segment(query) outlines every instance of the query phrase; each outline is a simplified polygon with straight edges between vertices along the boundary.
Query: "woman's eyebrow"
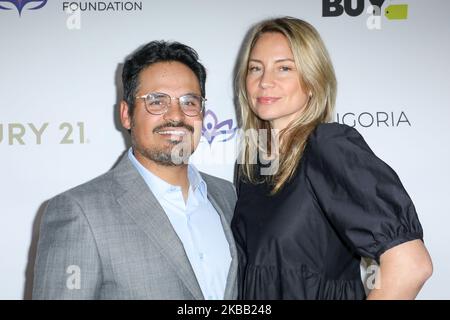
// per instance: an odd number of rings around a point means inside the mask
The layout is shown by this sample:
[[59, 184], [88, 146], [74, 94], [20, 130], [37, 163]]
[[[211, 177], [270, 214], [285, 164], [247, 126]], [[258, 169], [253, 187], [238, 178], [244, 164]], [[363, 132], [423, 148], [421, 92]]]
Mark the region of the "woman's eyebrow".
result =
[[[289, 58], [281, 58], [283, 59], [279, 59], [275, 60], [275, 63], [284, 62], [288, 61], [291, 62], [296, 62], [293, 59]], [[249, 58], [249, 62], [255, 62], [263, 64], [263, 62], [262, 61], [258, 59], [252, 59], [254, 58], [250, 59]]]

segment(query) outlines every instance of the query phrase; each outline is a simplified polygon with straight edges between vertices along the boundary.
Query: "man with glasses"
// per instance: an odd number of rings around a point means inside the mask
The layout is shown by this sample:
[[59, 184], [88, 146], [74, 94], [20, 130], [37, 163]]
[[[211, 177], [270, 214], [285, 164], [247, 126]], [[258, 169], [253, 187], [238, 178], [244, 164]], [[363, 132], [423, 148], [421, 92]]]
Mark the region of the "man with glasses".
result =
[[206, 72], [193, 48], [174, 42], [154, 41], [140, 48], [126, 60], [122, 74], [124, 98], [120, 106], [121, 123], [131, 134], [132, 146], [115, 168], [100, 177], [57, 196], [50, 201], [42, 221], [35, 271], [33, 299], [234, 299], [236, 295], [236, 274], [237, 270], [236, 249], [229, 226], [236, 199], [234, 188], [231, 183], [199, 172], [188, 160], [199, 143], [205, 102], [205, 88]]

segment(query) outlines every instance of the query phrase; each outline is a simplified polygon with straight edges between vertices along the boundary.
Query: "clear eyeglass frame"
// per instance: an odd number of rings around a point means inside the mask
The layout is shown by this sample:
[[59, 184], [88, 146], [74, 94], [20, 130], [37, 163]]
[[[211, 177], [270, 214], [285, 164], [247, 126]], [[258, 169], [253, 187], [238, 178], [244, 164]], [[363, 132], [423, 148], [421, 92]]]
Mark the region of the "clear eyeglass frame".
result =
[[[194, 117], [202, 114], [205, 108], [205, 103], [207, 99], [199, 95], [193, 94], [188, 94], [178, 97], [172, 97], [167, 94], [159, 92], [153, 92], [140, 96], [136, 96], [136, 98], [143, 99], [145, 104], [145, 108], [147, 112], [153, 115], [160, 115], [165, 114], [168, 110], [173, 100], [178, 100], [178, 104], [180, 108], [185, 115], [190, 117]], [[195, 104], [198, 102], [199, 105]]]

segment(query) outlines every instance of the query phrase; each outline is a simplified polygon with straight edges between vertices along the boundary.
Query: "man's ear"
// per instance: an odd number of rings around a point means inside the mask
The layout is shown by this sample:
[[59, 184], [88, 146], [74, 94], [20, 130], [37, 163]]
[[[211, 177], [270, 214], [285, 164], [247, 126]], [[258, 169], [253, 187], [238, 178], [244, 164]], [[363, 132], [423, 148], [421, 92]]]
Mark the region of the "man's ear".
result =
[[120, 111], [119, 109], [120, 114], [120, 118], [122, 126], [126, 129], [129, 130], [131, 129], [131, 118], [129, 114], [129, 107], [127, 102], [123, 100], [120, 103]]

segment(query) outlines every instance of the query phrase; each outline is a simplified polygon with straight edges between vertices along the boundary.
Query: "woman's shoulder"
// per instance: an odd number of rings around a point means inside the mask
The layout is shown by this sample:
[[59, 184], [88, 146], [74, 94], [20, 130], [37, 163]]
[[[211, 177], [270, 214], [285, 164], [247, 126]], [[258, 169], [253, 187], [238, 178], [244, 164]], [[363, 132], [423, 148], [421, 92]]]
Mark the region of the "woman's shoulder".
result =
[[322, 123], [318, 125], [312, 132], [309, 139], [319, 142], [325, 142], [330, 140], [341, 139], [346, 139], [350, 137], [359, 137], [361, 136], [358, 131], [354, 128], [344, 124], [340, 124], [335, 122], [331, 123]]
[[367, 149], [368, 147], [362, 135], [354, 128], [344, 124], [334, 123], [322, 123], [317, 126], [310, 135], [308, 142], [309, 149], [311, 149], [314, 153], [325, 154], [329, 156], [335, 156], [334, 152], [345, 151], [357, 152], [363, 149]]

